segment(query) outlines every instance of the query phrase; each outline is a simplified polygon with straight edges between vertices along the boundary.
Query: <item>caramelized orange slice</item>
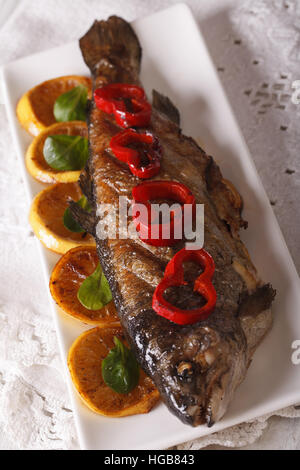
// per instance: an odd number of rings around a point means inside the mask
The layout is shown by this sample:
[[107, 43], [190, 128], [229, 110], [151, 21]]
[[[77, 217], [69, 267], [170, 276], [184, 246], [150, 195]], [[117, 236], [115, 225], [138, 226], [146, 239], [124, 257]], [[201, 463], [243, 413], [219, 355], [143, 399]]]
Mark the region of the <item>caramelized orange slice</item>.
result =
[[55, 102], [59, 96], [67, 92], [81, 84], [86, 86], [89, 90], [89, 94], [91, 97], [91, 90], [92, 86], [90, 78], [82, 76], [63, 76], [42, 83], [27, 92], [19, 101], [16, 110], [18, 119], [23, 128], [32, 135], [36, 136], [48, 127], [56, 122], [53, 112]]
[[121, 327], [99, 328], [99, 327], [87, 331], [77, 338], [70, 349], [68, 357], [68, 365], [74, 385], [83, 400], [88, 407], [99, 414], [114, 417], [122, 417], [136, 414], [147, 413], [152, 409], [159, 399], [159, 393], [150, 378], [141, 370], [138, 385], [129, 393], [125, 395], [117, 393], [106, 385], [102, 376], [102, 361], [107, 355], [111, 349], [115, 347], [113, 340], [115, 335], [122, 341], [126, 343]]
[[35, 197], [30, 210], [29, 220], [35, 234], [42, 243], [50, 250], [62, 255], [72, 248], [82, 245], [95, 246], [95, 242], [92, 236], [86, 233], [74, 233], [65, 228], [63, 221], [64, 212], [68, 207], [68, 202], [70, 199], [77, 201], [83, 196], [78, 183], [69, 183], [63, 184], [59, 183], [42, 191]]
[[66, 313], [83, 322], [89, 324], [103, 326], [108, 326], [112, 324], [119, 324], [118, 316], [113, 302], [111, 302], [101, 309], [97, 310], [90, 310], [84, 307], [79, 301], [77, 297], [77, 293], [83, 281], [95, 271], [99, 263], [97, 252], [95, 247], [88, 247], [80, 246], [69, 251], [62, 257], [56, 265], [52, 273], [50, 280], [50, 291], [54, 300]]
[[26, 166], [29, 173], [37, 180], [43, 183], [53, 183], [57, 182], [66, 183], [78, 181], [81, 171], [59, 171], [51, 168], [45, 160], [43, 152], [45, 142], [48, 136], [61, 134], [65, 135], [87, 137], [87, 127], [85, 123], [80, 121], [72, 121], [74, 122], [58, 123], [51, 126], [39, 134], [30, 145], [26, 154]]

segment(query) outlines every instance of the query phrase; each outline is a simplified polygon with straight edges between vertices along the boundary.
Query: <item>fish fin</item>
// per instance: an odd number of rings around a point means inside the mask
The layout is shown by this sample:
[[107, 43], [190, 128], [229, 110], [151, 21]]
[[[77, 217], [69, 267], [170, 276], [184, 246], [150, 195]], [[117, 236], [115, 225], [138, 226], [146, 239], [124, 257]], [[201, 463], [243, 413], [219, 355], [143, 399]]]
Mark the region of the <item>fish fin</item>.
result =
[[139, 74], [142, 52], [139, 41], [130, 24], [121, 18], [116, 16], [112, 16], [106, 21], [95, 21], [90, 29], [80, 40], [80, 47], [85, 61], [94, 76], [103, 75], [109, 74], [110, 79], [112, 74], [112, 68], [130, 70], [137, 76]]
[[78, 204], [73, 201], [72, 200], [69, 204], [70, 210], [73, 217], [80, 226], [87, 232], [93, 236], [95, 236], [96, 232], [96, 220], [95, 215], [94, 213], [90, 213], [85, 210], [78, 205]]
[[239, 239], [239, 230], [242, 228], [247, 228], [248, 224], [242, 217], [243, 202], [241, 197], [234, 185], [223, 178], [219, 167], [214, 161], [212, 157], [208, 157], [209, 159], [206, 171], [206, 182], [208, 191], [214, 203], [221, 221], [222, 220], [226, 223], [233, 237]]
[[152, 92], [153, 103], [152, 103], [154, 108], [166, 116], [173, 122], [177, 125], [180, 126], [180, 114], [177, 108], [176, 107], [168, 97], [161, 94], [158, 91], [154, 90]]

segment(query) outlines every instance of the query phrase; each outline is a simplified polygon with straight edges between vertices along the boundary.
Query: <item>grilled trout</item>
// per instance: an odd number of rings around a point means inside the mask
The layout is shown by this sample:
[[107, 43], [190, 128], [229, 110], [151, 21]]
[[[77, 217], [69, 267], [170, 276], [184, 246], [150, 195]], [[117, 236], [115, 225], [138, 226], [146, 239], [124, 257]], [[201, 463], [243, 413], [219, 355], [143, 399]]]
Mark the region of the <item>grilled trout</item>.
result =
[[[118, 206], [120, 196], [126, 197], [129, 205], [132, 201], [132, 188], [142, 181], [132, 175], [126, 165], [117, 160], [109, 149], [110, 139], [122, 130], [116, 123], [114, 117], [99, 110], [93, 100], [89, 106], [88, 118], [90, 158], [80, 178], [80, 184], [94, 211], [88, 214], [76, 204], [71, 204], [73, 215], [82, 226], [95, 237], [100, 261], [111, 288], [121, 323], [130, 344], [142, 368], [152, 378], [169, 410], [185, 423], [195, 426], [206, 423], [210, 427], [223, 416], [239, 384], [243, 381], [255, 350], [272, 325], [270, 306], [276, 293], [271, 286], [261, 281], [239, 236], [239, 230], [248, 226], [241, 216], [242, 199], [233, 185], [222, 177], [222, 173], [212, 157], [206, 154], [193, 139], [181, 133], [179, 112], [168, 98], [154, 90], [152, 118], [148, 130], [158, 137], [163, 148], [161, 171], [154, 179], [176, 181], [184, 184], [192, 191], [197, 203], [205, 205], [205, 248], [213, 257], [216, 267], [213, 282], [217, 295], [216, 308], [207, 320], [192, 325], [180, 326], [156, 314], [152, 308], [152, 299], [155, 288], [163, 278], [166, 265], [184, 245], [180, 242], [172, 248], [150, 246], [137, 239], [101, 239], [97, 230], [100, 218], [98, 210], [102, 203]], [[96, 21], [80, 42], [83, 57], [92, 74], [94, 89], [112, 83], [128, 83], [138, 85], [142, 52], [138, 39], [130, 25], [120, 17], [112, 16], [106, 21]], [[166, 294], [173, 304], [185, 309], [194, 308], [203, 300], [193, 292], [193, 282], [199, 274], [193, 262], [185, 265], [185, 277], [188, 284], [180, 288], [170, 288]]]

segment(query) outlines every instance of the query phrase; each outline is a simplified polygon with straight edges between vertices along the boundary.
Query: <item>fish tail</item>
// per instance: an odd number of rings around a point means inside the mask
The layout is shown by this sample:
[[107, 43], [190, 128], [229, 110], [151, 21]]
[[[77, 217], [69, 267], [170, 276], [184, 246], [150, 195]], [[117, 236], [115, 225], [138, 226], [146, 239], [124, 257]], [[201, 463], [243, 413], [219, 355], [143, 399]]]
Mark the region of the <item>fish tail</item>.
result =
[[80, 40], [80, 46], [84, 59], [92, 74], [95, 77], [99, 76], [106, 77], [108, 81], [118, 81], [119, 77], [124, 76], [124, 71], [130, 74], [134, 77], [138, 77], [140, 69], [142, 50], [138, 38], [130, 25], [124, 20], [116, 16], [112, 16], [106, 21], [95, 21], [90, 29]]

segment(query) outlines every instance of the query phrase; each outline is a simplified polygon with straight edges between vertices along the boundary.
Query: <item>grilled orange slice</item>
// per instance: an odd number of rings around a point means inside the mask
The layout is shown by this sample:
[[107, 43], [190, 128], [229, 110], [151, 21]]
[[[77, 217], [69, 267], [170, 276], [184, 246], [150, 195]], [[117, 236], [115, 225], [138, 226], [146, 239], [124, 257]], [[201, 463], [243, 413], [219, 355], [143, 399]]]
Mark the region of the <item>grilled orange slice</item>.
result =
[[45, 142], [48, 137], [54, 135], [61, 134], [65, 135], [87, 137], [87, 126], [84, 122], [78, 121], [74, 121], [72, 122], [58, 123], [49, 127], [37, 136], [30, 145], [26, 154], [26, 167], [30, 174], [37, 180], [43, 183], [53, 183], [57, 182], [66, 183], [78, 181], [81, 171], [59, 171], [51, 168], [45, 160], [43, 152]]
[[52, 273], [49, 286], [51, 294], [56, 303], [68, 314], [81, 321], [87, 324], [102, 326], [109, 326], [113, 324], [119, 324], [118, 316], [113, 302], [98, 310], [90, 310], [84, 307], [79, 301], [77, 297], [77, 293], [84, 279], [93, 274], [99, 263], [97, 252], [95, 247], [88, 247], [80, 246], [69, 251], [62, 257], [56, 265]]
[[73, 88], [81, 84], [87, 86], [91, 97], [91, 87], [92, 89], [91, 79], [83, 76], [63, 76], [42, 83], [27, 92], [19, 101], [16, 110], [18, 119], [23, 128], [32, 135], [36, 136], [48, 127], [56, 122], [53, 112], [54, 103], [60, 95], [69, 91]]
[[94, 238], [90, 235], [85, 233], [74, 233], [65, 228], [63, 221], [63, 215], [68, 206], [69, 199], [76, 201], [82, 197], [82, 193], [77, 183], [69, 183], [63, 184], [59, 183], [42, 191], [35, 197], [30, 210], [29, 220], [35, 234], [42, 243], [50, 250], [62, 255], [72, 248], [82, 245], [95, 246]]
[[104, 381], [102, 375], [102, 361], [107, 355], [110, 349], [115, 347], [113, 339], [116, 335], [121, 341], [125, 342], [124, 335], [120, 327], [101, 328], [97, 327], [87, 331], [77, 338], [70, 349], [68, 357], [68, 365], [74, 385], [83, 400], [88, 407], [99, 414], [112, 417], [122, 417], [135, 414], [148, 413], [158, 401], [159, 397], [159, 393], [150, 378], [141, 370], [139, 382], [137, 386], [129, 393], [125, 395], [119, 394], [107, 386]]

